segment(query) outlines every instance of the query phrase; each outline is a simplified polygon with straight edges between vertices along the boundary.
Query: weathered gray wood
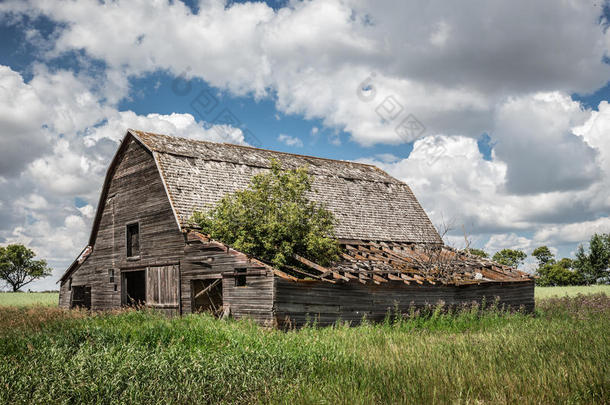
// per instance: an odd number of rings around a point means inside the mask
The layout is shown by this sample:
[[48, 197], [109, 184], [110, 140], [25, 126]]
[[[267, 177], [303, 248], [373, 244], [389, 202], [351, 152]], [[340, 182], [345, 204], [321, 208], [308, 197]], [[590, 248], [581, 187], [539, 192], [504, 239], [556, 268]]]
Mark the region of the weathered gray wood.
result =
[[147, 270], [147, 279], [146, 290], [147, 294], [146, 301], [146, 305], [150, 307], [178, 308], [179, 304], [179, 281], [178, 266], [164, 266], [162, 267], [149, 267]]
[[214, 282], [204, 289], [198, 293], [193, 296], [193, 299], [197, 299], [199, 297], [203, 295], [209, 291], [217, 285], [223, 280], [220, 279], [216, 279]]
[[521, 307], [528, 312], [534, 309], [533, 281], [505, 282], [490, 282], [457, 286], [453, 285], [442, 285], [418, 284], [406, 285], [401, 281], [391, 281], [378, 285], [372, 283], [362, 284], [354, 282], [332, 285], [315, 280], [306, 283], [289, 281], [276, 277], [274, 283], [274, 321], [281, 326], [299, 326], [316, 318], [319, 325], [331, 324], [339, 319], [357, 323], [361, 322], [364, 315], [368, 320], [382, 321], [388, 312], [393, 312], [397, 309], [402, 312], [408, 312], [412, 306], [419, 307], [435, 305], [441, 302], [447, 305], [464, 305], [485, 300], [489, 306], [498, 300], [498, 304], [517, 309]]
[[[144, 268], [180, 262], [184, 253], [184, 238], [177, 224], [152, 155], [136, 142], [131, 140], [117, 156], [117, 163], [109, 174], [107, 197], [100, 207], [102, 211], [92, 254], [71, 275], [73, 285], [91, 285], [92, 310], [112, 309], [121, 307], [121, 268], [127, 269], [138, 267]], [[126, 243], [125, 224], [138, 220], [140, 224], [140, 259], [134, 261], [126, 259]], [[67, 279], [60, 285], [60, 306], [66, 308], [70, 305], [69, 279]], [[114, 269], [114, 283], [110, 282], [107, 269]]]
[[[218, 242], [205, 242], [190, 234], [184, 248], [184, 256], [181, 268], [182, 275], [181, 282], [181, 289], [182, 295], [181, 302], [183, 314], [192, 312], [192, 301], [191, 285], [193, 280], [197, 280], [213, 278], [222, 278], [223, 307], [235, 318], [249, 317], [259, 322], [264, 323], [272, 321], [272, 314], [273, 276], [269, 270], [263, 267], [257, 261], [251, 260], [243, 254], [219, 245]], [[246, 287], [235, 287], [235, 272], [238, 268], [245, 269]]]

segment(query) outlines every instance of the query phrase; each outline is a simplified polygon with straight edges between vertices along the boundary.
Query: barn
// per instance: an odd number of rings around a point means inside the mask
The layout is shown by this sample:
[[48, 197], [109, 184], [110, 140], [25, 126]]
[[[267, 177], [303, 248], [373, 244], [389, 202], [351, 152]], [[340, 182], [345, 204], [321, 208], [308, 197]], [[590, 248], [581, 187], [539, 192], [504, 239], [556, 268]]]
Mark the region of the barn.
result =
[[[107, 171], [88, 243], [80, 255], [60, 278], [60, 306], [64, 308], [84, 307], [94, 310], [109, 310], [137, 304], [172, 314], [186, 314], [205, 310], [238, 318], [248, 317], [267, 325], [299, 325], [315, 319], [321, 325], [330, 324], [339, 319], [356, 323], [363, 319], [380, 320], [391, 310], [407, 311], [412, 306], [434, 305], [440, 301], [452, 305], [484, 300], [530, 311], [534, 308], [534, 281], [526, 273], [444, 246], [442, 240], [408, 185], [371, 165], [284, 153], [237, 145], [208, 142], [128, 130]], [[299, 256], [300, 266], [277, 268], [210, 238], [193, 227], [188, 221], [194, 211], [207, 211], [226, 194], [248, 187], [252, 175], [269, 170], [271, 159], [277, 159], [286, 169], [307, 166], [313, 178], [313, 189], [309, 198], [325, 204], [337, 220], [336, 235], [343, 252], [340, 261], [328, 269]]]

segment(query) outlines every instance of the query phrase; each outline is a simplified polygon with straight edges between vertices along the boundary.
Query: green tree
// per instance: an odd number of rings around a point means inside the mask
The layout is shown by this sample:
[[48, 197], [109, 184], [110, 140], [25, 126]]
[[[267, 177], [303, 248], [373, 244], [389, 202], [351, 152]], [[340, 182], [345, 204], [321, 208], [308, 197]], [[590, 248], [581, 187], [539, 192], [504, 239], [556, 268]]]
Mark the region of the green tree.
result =
[[584, 279], [582, 274], [574, 269], [574, 261], [568, 258], [564, 258], [556, 262], [554, 261], [542, 265], [538, 268], [537, 273], [539, 277], [536, 281], [536, 284], [542, 286], [556, 286], [579, 285], [584, 284]]
[[322, 265], [328, 265], [338, 259], [340, 251], [334, 233], [334, 216], [325, 207], [308, 199], [307, 194], [312, 192], [312, 179], [305, 167], [292, 170], [283, 170], [278, 162], [273, 159], [270, 171], [253, 177], [248, 188], [226, 196], [208, 213], [195, 212], [191, 220], [201, 227], [202, 231], [242, 252], [247, 253], [278, 266], [289, 264], [295, 253]]
[[532, 251], [532, 256], [536, 258], [538, 262], [538, 266], [541, 267], [548, 264], [553, 264], [555, 261], [555, 257], [547, 246], [540, 246]]
[[3, 280], [15, 292], [24, 286], [35, 280], [51, 275], [51, 270], [47, 265], [46, 260], [34, 260], [35, 254], [32, 250], [21, 244], [12, 244], [5, 247], [0, 247], [0, 280]]
[[482, 249], [470, 248], [469, 247], [468, 252], [471, 254], [480, 257], [484, 258], [488, 258], [489, 256], [489, 254]]
[[495, 261], [501, 264], [512, 267], [517, 268], [523, 263], [527, 256], [526, 253], [519, 250], [511, 249], [503, 249], [500, 251], [495, 253], [492, 258]]
[[588, 251], [585, 250], [582, 244], [577, 249], [575, 266], [583, 276], [586, 284], [591, 284], [599, 282], [607, 283], [610, 282], [610, 234], [599, 234], [595, 233], [590, 239]]

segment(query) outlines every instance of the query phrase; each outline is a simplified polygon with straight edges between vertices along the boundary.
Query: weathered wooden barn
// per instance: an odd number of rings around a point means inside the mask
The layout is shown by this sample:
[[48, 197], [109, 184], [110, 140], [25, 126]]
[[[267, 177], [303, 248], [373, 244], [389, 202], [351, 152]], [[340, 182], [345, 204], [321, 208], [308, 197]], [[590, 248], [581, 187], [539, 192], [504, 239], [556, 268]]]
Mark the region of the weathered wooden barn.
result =
[[[438, 303], [458, 304], [484, 300], [532, 310], [534, 281], [525, 273], [445, 247], [439, 235], [408, 186], [371, 165], [283, 153], [242, 146], [185, 139], [132, 130], [128, 130], [107, 172], [88, 244], [80, 255], [61, 277], [60, 306], [66, 308], [79, 306], [97, 310], [113, 309], [136, 303], [177, 315], [206, 310], [241, 317], [250, 317], [263, 324], [296, 325], [315, 319], [321, 324], [329, 324], [339, 319], [358, 322], [365, 317], [372, 320], [381, 319], [391, 310]], [[269, 169], [272, 157], [279, 160], [284, 168], [307, 166], [314, 179], [311, 199], [324, 203], [337, 219], [336, 235], [343, 250], [342, 260], [331, 268], [324, 268], [303, 258], [297, 258], [303, 266], [278, 269], [211, 239], [188, 226], [193, 210], [206, 211], [226, 194], [247, 187], [253, 175]], [[427, 268], [433, 254], [440, 263]]]

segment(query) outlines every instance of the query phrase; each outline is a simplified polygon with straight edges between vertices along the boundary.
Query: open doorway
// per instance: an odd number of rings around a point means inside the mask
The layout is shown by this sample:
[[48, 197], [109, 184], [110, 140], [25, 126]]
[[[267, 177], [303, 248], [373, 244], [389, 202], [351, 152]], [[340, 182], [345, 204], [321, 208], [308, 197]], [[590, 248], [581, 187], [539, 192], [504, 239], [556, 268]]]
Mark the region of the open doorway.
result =
[[91, 309], [91, 286], [71, 286], [72, 293], [71, 300], [71, 305], [70, 303], [71, 308], [78, 308]]
[[222, 282], [222, 278], [218, 278], [214, 279], [199, 279], [191, 281], [192, 311], [193, 313], [200, 312], [209, 312], [216, 316], [221, 316], [223, 311]]
[[123, 272], [123, 286], [124, 290], [122, 303], [126, 306], [143, 306], [146, 302], [146, 270], [139, 270], [137, 271], [133, 271]]

